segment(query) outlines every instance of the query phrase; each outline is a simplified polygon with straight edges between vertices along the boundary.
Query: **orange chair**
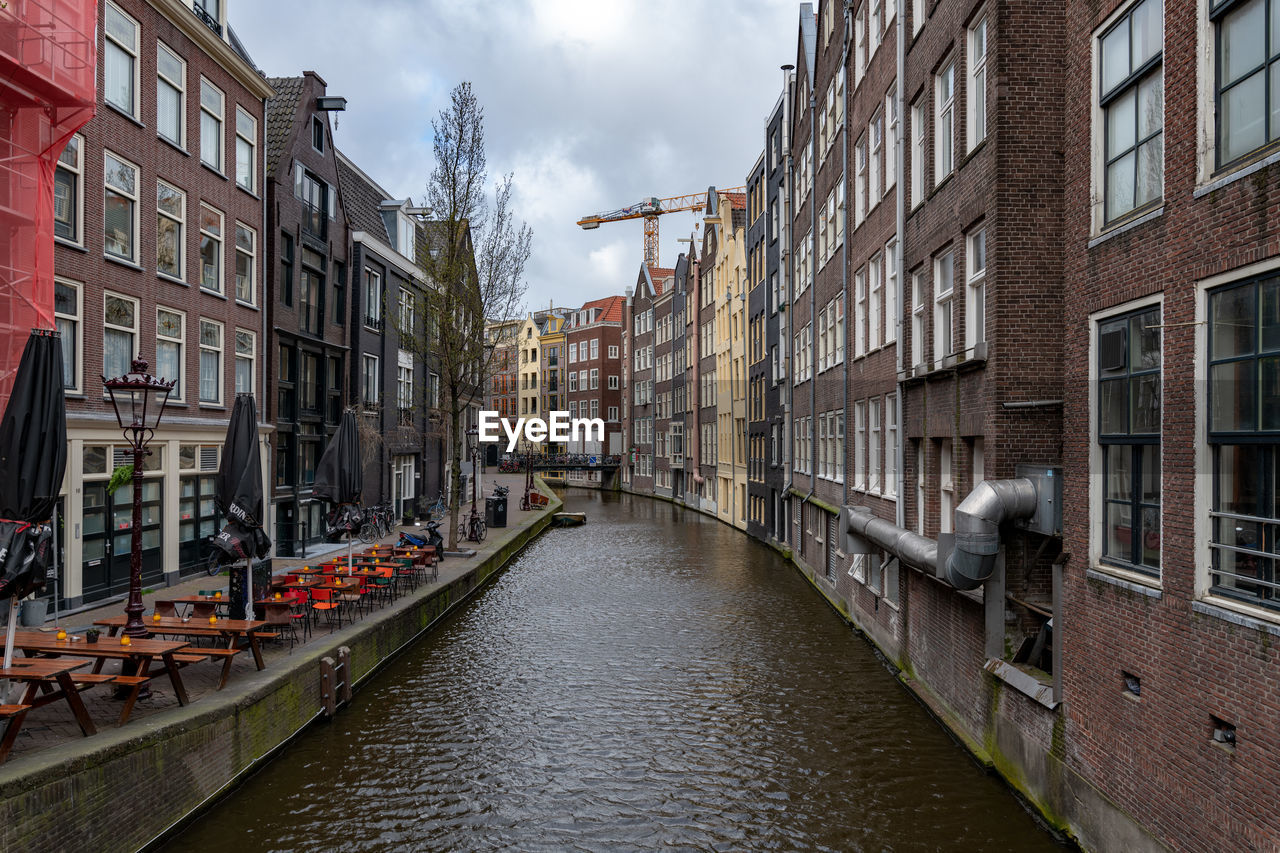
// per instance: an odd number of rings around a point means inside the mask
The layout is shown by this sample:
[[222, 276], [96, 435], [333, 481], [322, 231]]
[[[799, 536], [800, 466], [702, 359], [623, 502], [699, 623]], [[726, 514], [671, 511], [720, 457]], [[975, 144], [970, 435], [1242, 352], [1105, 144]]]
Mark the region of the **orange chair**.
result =
[[311, 609], [313, 614], [325, 613], [332, 632], [335, 616], [340, 623], [340, 603], [336, 600], [331, 590], [317, 589], [311, 589]]

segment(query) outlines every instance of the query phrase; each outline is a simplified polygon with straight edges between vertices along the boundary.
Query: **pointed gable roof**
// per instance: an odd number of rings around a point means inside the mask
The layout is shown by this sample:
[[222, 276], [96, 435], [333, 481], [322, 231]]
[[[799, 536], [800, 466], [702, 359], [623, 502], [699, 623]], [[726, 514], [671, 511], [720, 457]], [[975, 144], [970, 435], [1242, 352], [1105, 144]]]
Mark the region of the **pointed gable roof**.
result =
[[381, 210], [382, 203], [390, 198], [388, 194], [339, 150], [336, 158], [344, 208], [353, 231], [363, 231], [389, 246], [391, 242]]
[[585, 311], [593, 309], [599, 309], [599, 315], [594, 322], [621, 322], [623, 309], [625, 305], [625, 297], [615, 295], [584, 303], [580, 310]]
[[268, 177], [275, 175], [282, 159], [289, 149], [304, 85], [304, 76], [295, 77], [271, 77], [266, 80], [276, 92], [275, 96], [267, 99], [265, 111], [266, 173]]
[[812, 90], [814, 83], [816, 52], [816, 23], [812, 3], [801, 3], [800, 8], [800, 35], [801, 43], [804, 53], [805, 67], [809, 89]]

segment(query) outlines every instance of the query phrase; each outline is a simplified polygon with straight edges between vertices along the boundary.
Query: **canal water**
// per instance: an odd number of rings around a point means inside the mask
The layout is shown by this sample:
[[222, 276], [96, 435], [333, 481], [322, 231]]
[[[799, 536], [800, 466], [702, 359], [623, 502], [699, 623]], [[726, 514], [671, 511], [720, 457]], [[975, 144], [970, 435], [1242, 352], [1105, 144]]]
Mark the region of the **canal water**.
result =
[[351, 707], [309, 731], [166, 848], [175, 851], [621, 851], [662, 849], [736, 851], [1061, 850], [1002, 784], [980, 770], [903, 689], [864, 642], [773, 552], [713, 519], [647, 499], [570, 489], [564, 508], [588, 513], [585, 527], [548, 531], [475, 600], [359, 690]]

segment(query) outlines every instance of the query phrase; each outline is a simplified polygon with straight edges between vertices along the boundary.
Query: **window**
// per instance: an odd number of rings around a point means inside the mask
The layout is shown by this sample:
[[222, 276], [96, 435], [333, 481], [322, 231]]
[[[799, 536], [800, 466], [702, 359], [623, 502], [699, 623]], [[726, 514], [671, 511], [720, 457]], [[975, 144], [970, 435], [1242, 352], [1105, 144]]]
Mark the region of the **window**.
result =
[[923, 536], [925, 528], [925, 486], [926, 482], [924, 440], [916, 442], [916, 515], [917, 533]]
[[[867, 150], [867, 142], [864, 137], [856, 143], [855, 150], [856, 177], [855, 194], [855, 228], [859, 226], [865, 217], [867, 208], [868, 161]], [[826, 252], [822, 253], [825, 261]]]
[[77, 244], [81, 244], [81, 223], [83, 219], [81, 191], [83, 137], [74, 134], [68, 141], [58, 161], [55, 173], [54, 200], [54, 235]]
[[402, 410], [410, 410], [413, 406], [413, 377], [414, 373], [411, 354], [402, 350], [398, 353], [397, 376], [397, 407]]
[[281, 258], [279, 290], [283, 304], [287, 307], [293, 307], [293, 265], [294, 255], [292, 234], [282, 233], [280, 254]]
[[1103, 560], [1148, 573], [1159, 573], [1160, 559], [1161, 320], [1159, 307], [1150, 307], [1122, 316], [1104, 320], [1098, 323], [1098, 435], [1102, 453], [1103, 487]]
[[130, 371], [133, 358], [137, 355], [138, 311], [138, 300], [105, 292], [104, 300], [103, 374], [109, 378], [121, 376]]
[[968, 150], [972, 150], [985, 138], [987, 130], [987, 102], [986, 79], [987, 44], [987, 21], [985, 14], [968, 30], [967, 131]]
[[[81, 285], [61, 279], [55, 279], [55, 298], [54, 307], [56, 328], [59, 334], [62, 353], [64, 390], [68, 392], [79, 392], [81, 369], [80, 359], [82, 348], [82, 292]], [[121, 374], [112, 374], [113, 377]]]
[[250, 305], [255, 304], [256, 235], [256, 231], [243, 223], [236, 222], [236, 300]]
[[884, 112], [887, 133], [884, 155], [884, 188], [886, 195], [896, 182], [896, 157], [899, 129], [898, 110], [896, 88], [889, 90], [885, 97]]
[[859, 401], [854, 404], [855, 449], [853, 477], [853, 488], [862, 489], [866, 488], [866, 462], [867, 440], [866, 405], [864, 401]]
[[327, 222], [329, 218], [335, 218], [335, 195], [326, 183], [297, 163], [295, 163], [295, 195], [303, 204], [302, 226], [305, 230], [322, 239], [327, 238]]
[[912, 322], [911, 358], [913, 367], [924, 365], [926, 360], [925, 339], [924, 305], [927, 298], [924, 291], [925, 287], [921, 273], [913, 273], [911, 290]]
[[938, 184], [954, 169], [954, 110], [955, 100], [954, 77], [954, 62], [950, 62], [935, 78], [935, 164], [934, 185]]
[[897, 399], [895, 394], [885, 396], [885, 445], [883, 491], [886, 497], [896, 497], [897, 491], [897, 465], [898, 427], [896, 403]]
[[599, 388], [599, 370], [596, 368], [590, 368], [590, 390], [596, 390]]
[[304, 413], [313, 414], [319, 413], [319, 390], [318, 385], [320, 380], [319, 371], [320, 362], [318, 357], [315, 353], [302, 351], [300, 361], [301, 367], [299, 383], [301, 408]]
[[334, 260], [332, 269], [333, 291], [333, 313], [332, 322], [336, 325], [345, 327], [346, 319], [346, 283], [345, 264]]
[[577, 343], [570, 343], [568, 346], [568, 353], [567, 360], [569, 364], [574, 364], [577, 360], [577, 350], [578, 346]]
[[183, 147], [185, 128], [185, 78], [186, 64], [177, 54], [162, 43], [157, 42], [157, 130], [159, 135], [179, 147]]
[[157, 184], [157, 272], [182, 280], [184, 276], [185, 268], [184, 252], [185, 246], [185, 194], [176, 188], [160, 180]]
[[223, 142], [224, 94], [202, 76], [201, 81], [200, 117], [201, 143], [200, 155], [201, 161], [217, 171], [221, 172], [223, 167]]
[[365, 318], [364, 322], [366, 326], [376, 329], [382, 328], [382, 287], [380, 274], [369, 268], [365, 268]]
[[257, 120], [241, 107], [237, 106], [236, 111], [236, 184], [251, 193], [256, 190], [256, 156]]
[[104, 156], [104, 173], [105, 195], [104, 227], [105, 231], [104, 247], [106, 254], [131, 262], [137, 261], [138, 205], [137, 188], [138, 168], [107, 151]]
[[913, 105], [911, 119], [912, 146], [911, 151], [911, 193], [910, 198], [911, 206], [918, 205], [923, 199], [924, 166], [926, 154], [925, 121], [926, 110], [922, 101]]
[[399, 333], [406, 337], [412, 337], [416, 327], [416, 312], [415, 297], [412, 291], [402, 287], [399, 290]]
[[608, 420], [611, 422], [616, 422], [618, 419], [618, 407], [614, 406], [610, 406], [607, 410], [608, 414]]
[[1273, 0], [1254, 0], [1248, 2], [1229, 0], [1210, 0], [1210, 16], [1215, 26], [1217, 67], [1215, 92], [1217, 165], [1221, 168], [1280, 138], [1280, 5]]
[[985, 229], [980, 229], [969, 236], [966, 255], [968, 266], [966, 308], [966, 348], [972, 351], [977, 344], [986, 340], [985, 311], [985, 290], [986, 248]]
[[253, 394], [255, 385], [256, 339], [255, 332], [242, 329], [235, 329], [235, 393], [240, 394]]
[[884, 256], [885, 279], [884, 302], [885, 306], [884, 315], [884, 343], [889, 344], [897, 339], [898, 307], [897, 246], [896, 239], [892, 239], [885, 245]]
[[619, 388], [619, 377], [616, 375], [610, 375], [608, 378], [607, 388], [611, 390], [615, 390]]
[[873, 398], [868, 401], [869, 442], [868, 447], [868, 471], [867, 488], [872, 491], [881, 491], [881, 469], [882, 457], [881, 434], [881, 399]]
[[862, 357], [866, 352], [866, 344], [867, 338], [866, 329], [867, 305], [867, 272], [865, 268], [858, 270], [855, 274], [855, 310], [854, 329], [855, 345], [853, 354], [855, 358]]
[[953, 252], [947, 252], [935, 259], [935, 295], [934, 328], [934, 357], [937, 362], [954, 353], [953, 316], [954, 259]]
[[591, 339], [590, 344], [590, 358], [593, 360], [598, 359], [599, 347], [599, 339]]
[[924, 24], [925, 14], [925, 0], [912, 0], [912, 30], [913, 34], [918, 33]]
[[324, 277], [321, 271], [325, 265], [324, 257], [304, 246], [302, 250], [302, 265], [299, 278], [299, 304], [298, 309], [299, 327], [302, 331], [315, 335], [321, 335], [324, 317], [322, 298], [324, 288]]
[[599, 412], [599, 399], [591, 399], [589, 402], [589, 416], [592, 418], [598, 418]]
[[221, 212], [202, 204], [200, 209], [201, 255], [201, 287], [212, 292], [221, 294], [223, 290], [222, 275], [222, 262], [223, 252], [222, 239], [223, 217]]
[[156, 328], [156, 376], [168, 380], [177, 380], [174, 388], [170, 395], [170, 400], [181, 402], [185, 399], [184, 366], [185, 315], [180, 311], [158, 306]]
[[201, 318], [200, 323], [199, 398], [201, 403], [222, 404], [223, 366], [223, 324]]
[[1210, 534], [1212, 586], [1214, 592], [1273, 608], [1280, 606], [1280, 497], [1276, 494], [1280, 488], [1280, 277], [1272, 272], [1267, 277], [1212, 291], [1209, 295], [1209, 439], [1214, 481]]
[[870, 144], [869, 167], [869, 205], [872, 209], [878, 204], [882, 196], [882, 191], [880, 181], [882, 156], [884, 156], [883, 142], [884, 118], [883, 114], [877, 113], [872, 119], [869, 129]]
[[868, 313], [869, 328], [868, 337], [868, 351], [878, 348], [881, 344], [882, 290], [881, 271], [881, 258], [878, 254], [869, 261], [868, 270], [870, 289], [870, 299]]
[[1102, 134], [1104, 157], [1103, 191], [1105, 224], [1156, 201], [1162, 197], [1163, 167], [1163, 141], [1162, 0], [1145, 0], [1133, 6], [1099, 38], [1100, 75], [1099, 107], [1103, 114]]
[[951, 439], [944, 439], [940, 441], [939, 454], [939, 463], [940, 515], [939, 524], [941, 533], [953, 533], [954, 525], [955, 491], [953, 449]]
[[610, 345], [608, 348], [608, 359], [617, 359], [619, 356], [619, 350], [618, 346], [614, 345]]
[[365, 410], [376, 410], [378, 406], [378, 401], [380, 394], [379, 360], [376, 356], [365, 354], [362, 361], [362, 399]]
[[107, 2], [104, 9], [104, 97], [106, 102], [136, 119], [139, 118], [137, 106], [138, 76], [139, 24], [120, 10], [115, 4]]
[[318, 115], [313, 115], [311, 125], [312, 147], [318, 152], [323, 153], [325, 149], [325, 121]]

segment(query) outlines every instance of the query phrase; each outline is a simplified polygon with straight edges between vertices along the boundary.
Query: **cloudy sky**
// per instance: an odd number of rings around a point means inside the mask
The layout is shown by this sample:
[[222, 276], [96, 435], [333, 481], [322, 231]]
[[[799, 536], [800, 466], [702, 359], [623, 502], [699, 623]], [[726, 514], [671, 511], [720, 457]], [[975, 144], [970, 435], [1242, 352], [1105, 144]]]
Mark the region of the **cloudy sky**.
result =
[[[271, 77], [314, 70], [328, 82], [328, 93], [348, 98], [347, 112], [337, 114], [336, 144], [395, 196], [420, 199], [432, 168], [431, 121], [447, 103], [451, 88], [469, 79], [485, 111], [489, 173], [515, 173], [517, 211], [534, 229], [534, 252], [526, 273], [528, 306], [571, 305], [622, 291], [634, 280], [642, 259], [642, 222], [634, 219], [585, 232], [574, 223], [585, 214], [623, 207], [650, 196], [662, 197], [741, 185], [764, 145], [763, 123], [782, 90], [781, 64], [794, 63], [799, 3], [793, 0], [526, 0], [238, 0], [229, 6], [231, 23], [258, 65]], [[696, 222], [692, 214], [672, 213], [660, 218], [660, 261], [671, 266]]]

